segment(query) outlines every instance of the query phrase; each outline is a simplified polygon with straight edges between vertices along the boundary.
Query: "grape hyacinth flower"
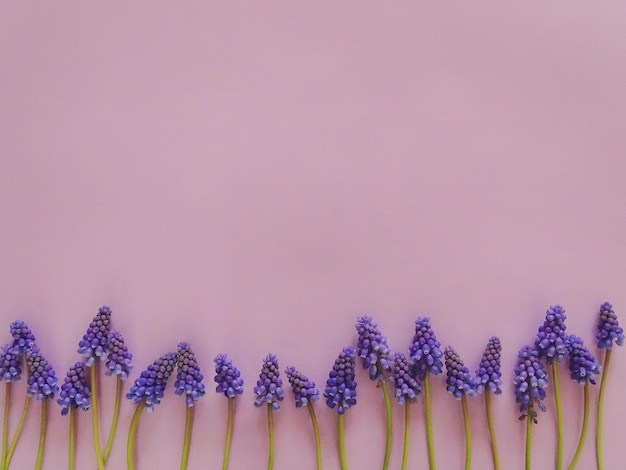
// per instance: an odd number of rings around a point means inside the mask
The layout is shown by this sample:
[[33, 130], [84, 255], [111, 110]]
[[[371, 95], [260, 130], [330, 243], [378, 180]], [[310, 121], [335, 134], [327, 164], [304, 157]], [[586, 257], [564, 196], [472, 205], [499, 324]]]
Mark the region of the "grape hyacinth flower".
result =
[[501, 342], [498, 337], [494, 336], [489, 339], [481, 360], [478, 369], [475, 373], [478, 393], [484, 393], [485, 409], [490, 438], [494, 470], [500, 470], [500, 462], [496, 436], [491, 407], [491, 393], [498, 395], [502, 393], [500, 386], [502, 385], [501, 375]]
[[577, 464], [583, 449], [585, 440], [588, 423], [590, 398], [589, 387], [590, 383], [595, 385], [594, 376], [601, 374], [601, 367], [594, 357], [585, 346], [582, 339], [574, 335], [569, 335], [566, 342], [568, 350], [570, 377], [584, 387], [583, 408], [583, 419], [579, 441], [575, 454], [567, 469], [573, 470]]
[[441, 373], [443, 367], [441, 345], [438, 341], [432, 328], [428, 317], [419, 317], [415, 323], [415, 332], [413, 343], [409, 348], [410, 358], [413, 362], [416, 374], [418, 378], [423, 384], [425, 415], [425, 423], [427, 439], [427, 445], [429, 460], [429, 466], [431, 470], [436, 469], [432, 424], [431, 392], [430, 387], [430, 375], [437, 375]]
[[466, 449], [465, 460], [465, 469], [470, 470], [471, 466], [472, 444], [469, 411], [467, 401], [467, 396], [476, 396], [476, 384], [471, 374], [457, 353], [451, 346], [447, 346], [444, 352], [447, 375], [446, 383], [448, 392], [452, 394], [457, 400], [461, 400], [463, 420], [464, 425]]
[[225, 354], [219, 354], [214, 358], [216, 375], [214, 377], [215, 382], [217, 383], [216, 392], [224, 394], [228, 401], [227, 424], [222, 470], [227, 470], [228, 467], [234, 419], [234, 398], [243, 393], [243, 385], [244, 383], [239, 370], [233, 365], [231, 359]]
[[319, 400], [319, 393], [315, 383], [306, 376], [291, 366], [285, 370], [286, 375], [291, 386], [294, 395], [296, 409], [306, 405], [308, 410], [313, 427], [316, 450], [316, 460], [317, 470], [321, 470], [322, 466], [321, 459], [321, 445], [319, 428], [313, 404], [315, 401]]
[[278, 362], [276, 355], [269, 353], [264, 361], [262, 369], [254, 389], [256, 395], [255, 406], [260, 407], [266, 404], [267, 406], [269, 445], [268, 466], [268, 470], [273, 469], [274, 457], [274, 429], [273, 412], [280, 410], [279, 402], [284, 399], [283, 384], [280, 375]]
[[546, 389], [548, 385], [547, 377], [543, 365], [540, 361], [538, 352], [533, 346], [525, 346], [518, 352], [518, 360], [514, 372], [515, 376], [513, 381], [515, 388], [516, 401], [522, 414], [520, 420], [526, 419], [527, 423], [526, 434], [526, 449], [525, 466], [526, 470], [530, 470], [531, 466], [532, 432], [532, 425], [537, 423], [537, 415], [535, 407], [539, 408], [542, 411], [546, 411], [546, 406], [542, 403], [546, 396]]
[[152, 412], [156, 405], [160, 404], [167, 386], [168, 380], [175, 368], [177, 363], [177, 353], [166, 353], [153, 362], [146, 370], [142, 371], [127, 394], [126, 398], [133, 401], [137, 406], [132, 418], [128, 435], [127, 448], [127, 469], [134, 470], [134, 448], [136, 432], [141, 414], [144, 409], [148, 412]]
[[624, 342], [624, 335], [623, 328], [619, 326], [617, 316], [612, 305], [608, 302], [604, 302], [600, 307], [598, 317], [597, 336], [596, 334], [597, 347], [604, 350], [603, 369], [598, 398], [596, 442], [596, 457], [598, 470], [603, 470], [602, 438], [603, 422], [603, 411], [604, 399], [612, 349], [614, 343], [619, 346], [623, 346]]
[[35, 344], [35, 336], [25, 322], [18, 320], [12, 322], [10, 326], [10, 333], [14, 340], [12, 346], [21, 354], [25, 354], [28, 349], [32, 348]]
[[395, 396], [399, 404], [404, 406], [404, 440], [401, 470], [405, 470], [408, 459], [409, 440], [410, 432], [410, 406], [417, 401], [418, 396], [421, 392], [421, 388], [414, 373], [414, 367], [410, 360], [401, 352], [396, 352], [394, 358], [393, 374], [391, 379], [394, 384]]
[[186, 342], [182, 342], [178, 344], [177, 363], [177, 376], [175, 384], [175, 391], [176, 395], [184, 395], [186, 406], [186, 418], [181, 465], [181, 470], [187, 469], [188, 459], [192, 432], [193, 414], [194, 406], [200, 398], [205, 395], [205, 387], [203, 381], [203, 376], [200, 370], [194, 353], [191, 348], [190, 344]]
[[357, 355], [363, 359], [363, 368], [368, 370], [370, 380], [376, 380], [382, 389], [384, 397], [386, 416], [386, 441], [383, 465], [382, 469], [387, 470], [389, 465], [389, 460], [391, 452], [392, 434], [392, 420], [391, 401], [386, 379], [386, 375], [390, 370], [390, 361], [388, 357], [390, 352], [387, 342], [387, 338], [383, 336], [378, 327], [371, 317], [367, 316], [363, 316], [358, 318], [355, 326], [358, 334], [357, 345]]
[[[0, 456], [1, 464], [3, 468], [5, 463], [9, 446], [8, 443], [8, 430], [9, 414], [11, 399], [12, 384], [20, 380], [22, 372], [21, 361], [21, 355], [18, 349], [9, 344], [2, 346], [0, 350], [0, 380], [5, 380], [6, 386], [3, 428], [2, 451]], [[29, 403], [27, 399], [26, 405]]]
[[356, 404], [357, 400], [357, 384], [355, 378], [355, 359], [356, 353], [353, 347], [349, 346], [344, 348], [337, 358], [327, 380], [324, 395], [326, 399], [326, 404], [331, 408], [337, 407], [338, 419], [338, 445], [341, 467], [342, 470], [347, 470], [347, 463], [345, 453], [344, 430], [344, 415], [345, 411]]

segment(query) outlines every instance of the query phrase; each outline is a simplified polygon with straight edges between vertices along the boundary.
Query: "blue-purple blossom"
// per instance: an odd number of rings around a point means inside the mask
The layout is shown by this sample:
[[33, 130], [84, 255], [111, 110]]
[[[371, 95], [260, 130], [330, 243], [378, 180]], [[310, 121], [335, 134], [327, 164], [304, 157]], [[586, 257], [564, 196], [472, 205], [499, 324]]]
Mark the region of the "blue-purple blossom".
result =
[[88, 358], [86, 364], [89, 368], [93, 363], [96, 356], [102, 360], [106, 359], [108, 346], [108, 340], [111, 321], [111, 309], [107, 306], [102, 306], [99, 310], [95, 317], [94, 317], [81, 341], [79, 343], [78, 353]]
[[446, 389], [457, 399], [461, 399], [464, 395], [475, 396], [476, 394], [474, 379], [456, 351], [451, 346], [447, 346], [444, 352], [447, 378], [446, 379]]
[[489, 339], [478, 368], [475, 375], [477, 386], [477, 392], [482, 393], [485, 387], [497, 394], [501, 393], [500, 385], [502, 384], [500, 367], [501, 355], [501, 342], [499, 338], [495, 336]]
[[24, 353], [35, 344], [35, 337], [30, 329], [26, 324], [26, 323], [20, 320], [13, 321], [10, 326], [10, 333], [14, 340], [12, 345], [18, 352], [22, 354]]
[[133, 356], [128, 350], [123, 337], [118, 331], [111, 331], [108, 340], [108, 348], [106, 364], [106, 370], [105, 374], [109, 376], [115, 373], [122, 380], [126, 380], [133, 366], [132, 361]]
[[298, 408], [306, 405], [310, 402], [313, 402], [319, 399], [319, 392], [314, 381], [309, 380], [307, 376], [298, 371], [293, 367], [288, 367], [285, 371], [285, 373], [291, 386], [295, 400], [295, 406]]
[[188, 407], [194, 406], [200, 397], [205, 396], [205, 386], [203, 382], [203, 376], [200, 371], [195, 355], [191, 348], [189, 343], [185, 342], [181, 342], [178, 346], [177, 361], [177, 376], [175, 384], [175, 391], [176, 395], [185, 395], [186, 403]]
[[514, 372], [515, 376], [513, 381], [515, 390], [516, 401], [519, 405], [519, 409], [522, 414], [520, 420], [530, 417], [536, 424], [537, 420], [536, 407], [545, 412], [547, 407], [542, 403], [546, 396], [546, 390], [548, 383], [544, 367], [539, 358], [538, 350], [531, 346], [525, 346], [518, 352], [518, 360]]
[[598, 328], [598, 332], [596, 336], [597, 347], [610, 349], [614, 342], [619, 346], [623, 346], [624, 342], [624, 335], [623, 328], [619, 326], [618, 320], [612, 305], [608, 302], [605, 302], [600, 306]]
[[139, 404], [142, 400], [145, 401], [146, 412], [152, 412], [155, 406], [161, 402], [167, 385], [167, 382], [175, 367], [177, 362], [177, 353], [166, 353], [153, 362], [146, 370], [142, 371], [139, 377], [135, 380], [134, 384], [127, 393], [126, 398], [132, 400], [134, 404]]
[[35, 396], [37, 400], [41, 402], [45, 399], [53, 399], [55, 394], [59, 391], [58, 382], [55, 372], [37, 347], [33, 346], [31, 349], [27, 350], [26, 357], [26, 365], [28, 369], [28, 377], [27, 382], [28, 388], [26, 393], [30, 396]]
[[563, 361], [567, 355], [567, 348], [565, 343], [567, 338], [565, 321], [566, 317], [565, 311], [563, 307], [559, 305], [552, 305], [546, 312], [545, 320], [542, 326], [539, 328], [535, 342], [535, 346], [541, 359], [545, 360], [546, 364], [552, 364], [555, 357], [558, 363]]
[[87, 380], [86, 366], [84, 362], [76, 362], [69, 370], [62, 385], [60, 386], [59, 397], [56, 402], [62, 406], [61, 414], [66, 416], [71, 408], [80, 408], [86, 411], [89, 409], [90, 403], [91, 390]]
[[215, 382], [218, 384], [216, 388], [216, 393], [223, 393], [228, 398], [232, 398], [243, 393], [243, 386], [244, 382], [239, 371], [232, 363], [231, 359], [225, 354], [219, 354], [214, 358], [216, 375], [214, 377]]
[[382, 335], [376, 324], [370, 316], [362, 316], [357, 319], [356, 328], [358, 334], [357, 351], [357, 355], [363, 359], [363, 368], [368, 369], [370, 379], [380, 381], [384, 380], [384, 372], [390, 370], [390, 366], [388, 357], [390, 353], [386, 337]]
[[1, 346], [0, 351], [0, 380], [3, 380], [7, 382], [16, 382], [20, 380], [22, 371], [20, 355], [19, 350], [14, 348], [11, 344]]
[[434, 332], [430, 325], [430, 319], [427, 317], [420, 317], [416, 320], [415, 333], [413, 343], [409, 348], [410, 358], [413, 362], [416, 374], [419, 380], [423, 381], [427, 373], [437, 375], [442, 372], [443, 364], [441, 360], [443, 354], [441, 350], [441, 344], [438, 342]]
[[394, 384], [395, 392], [395, 396], [399, 404], [403, 405], [406, 402], [415, 403], [419, 394], [421, 393], [421, 388], [414, 373], [414, 368], [410, 360], [406, 358], [404, 354], [400, 352], [395, 352], [393, 372], [391, 379]]
[[283, 384], [280, 375], [278, 361], [275, 355], [270, 353], [264, 360], [262, 369], [254, 389], [256, 395], [255, 406], [259, 407], [265, 404], [271, 405], [274, 410], [278, 411], [280, 408], [279, 402], [284, 399]]
[[326, 400], [326, 404], [331, 408], [337, 407], [337, 412], [341, 415], [349, 408], [357, 403], [357, 384], [355, 380], [355, 349], [350, 346], [343, 349], [335, 361], [332, 369], [326, 382], [326, 387], [324, 393]]
[[588, 382], [595, 384], [595, 376], [601, 374], [601, 366], [595, 358], [584, 345], [583, 340], [575, 335], [568, 335], [567, 344], [569, 355], [569, 368], [572, 379], [583, 385]]

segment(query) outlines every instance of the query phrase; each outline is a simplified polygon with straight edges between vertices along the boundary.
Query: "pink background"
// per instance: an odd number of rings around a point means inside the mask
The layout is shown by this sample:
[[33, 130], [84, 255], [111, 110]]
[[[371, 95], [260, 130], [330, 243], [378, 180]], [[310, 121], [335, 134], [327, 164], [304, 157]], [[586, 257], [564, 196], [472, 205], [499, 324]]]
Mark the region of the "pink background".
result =
[[[372, 314], [396, 351], [408, 348], [417, 315], [429, 315], [441, 343], [454, 345], [473, 372], [489, 335], [500, 334], [503, 344], [504, 394], [494, 401], [505, 469], [522, 469], [524, 437], [510, 386], [516, 351], [532, 340], [548, 305], [561, 302], [568, 311], [568, 330], [579, 333], [591, 348], [599, 303], [610, 299], [626, 324], [625, 122], [626, 118], [624, 6], [606, 11], [591, 3], [555, 2], [509, 6], [496, 1], [453, 5], [341, 3], [247, 5], [198, 2], [178, 6], [144, 2], [102, 4], [3, 2], [0, 32], [0, 320], [4, 326], [17, 317], [28, 322], [61, 378], [77, 358], [76, 345], [100, 304], [112, 305], [115, 327], [123, 332], [135, 356], [134, 379], [154, 358], [190, 340], [204, 370], [209, 393], [198, 405], [189, 468], [216, 468], [221, 464], [226, 401], [213, 392], [213, 356], [226, 351], [243, 372], [246, 392], [238, 403], [231, 469], [265, 468], [267, 451], [265, 413], [253, 407], [252, 389], [265, 354], [276, 352], [282, 369], [293, 363], [322, 387], [338, 351], [355, 341], [354, 323], [358, 314]], [[347, 452], [351, 469], [381, 468], [384, 436], [382, 396], [359, 370], [359, 404], [347, 414]], [[162, 405], [140, 422], [138, 468], [170, 469], [178, 467], [184, 420], [183, 402], [170, 388]], [[294, 409], [290, 390], [276, 421], [276, 469], [314, 468], [314, 452], [307, 412]], [[460, 406], [445, 392], [441, 375], [434, 392], [435, 441], [440, 469], [460, 469], [464, 455]], [[606, 404], [606, 469], [621, 469], [626, 408], [619, 389], [626, 386], [624, 350], [615, 353]], [[565, 461], [572, 457], [581, 420], [581, 392], [562, 367], [566, 426]], [[554, 416], [551, 395], [535, 435], [535, 468], [551, 468], [554, 454]], [[66, 466], [68, 421], [54, 404], [45, 468]], [[471, 400], [476, 468], [489, 468], [490, 456], [481, 400]], [[337, 469], [334, 414], [321, 403], [317, 407], [323, 435], [324, 468]], [[13, 467], [32, 467], [37, 439], [39, 411], [31, 411]], [[414, 410], [410, 468], [426, 468], [422, 401]], [[93, 466], [89, 413], [79, 418], [78, 468]], [[125, 402], [110, 468], [124, 468], [126, 431], [133, 407]], [[394, 404], [396, 422], [392, 468], [399, 467], [402, 441], [401, 408]], [[114, 383], [105, 381], [103, 429], [108, 427]], [[594, 424], [579, 468], [592, 468]], [[16, 398], [11, 422], [14, 429], [21, 404]]]

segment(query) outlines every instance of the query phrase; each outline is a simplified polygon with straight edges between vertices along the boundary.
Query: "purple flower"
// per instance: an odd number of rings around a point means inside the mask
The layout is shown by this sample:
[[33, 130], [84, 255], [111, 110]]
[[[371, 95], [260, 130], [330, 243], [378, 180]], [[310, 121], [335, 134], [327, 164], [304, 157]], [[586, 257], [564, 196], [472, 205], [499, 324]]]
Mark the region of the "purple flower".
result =
[[178, 346], [177, 363], [177, 378], [175, 384], [175, 391], [176, 395], [185, 395], [186, 403], [188, 407], [194, 406], [200, 397], [205, 396], [205, 386], [203, 382], [203, 377], [198, 366], [195, 355], [191, 348], [189, 343], [185, 342], [181, 342]]
[[451, 346], [447, 346], [444, 352], [447, 375], [446, 381], [447, 389], [456, 399], [461, 399], [465, 393], [470, 396], [475, 396], [476, 394], [474, 379], [456, 351]]
[[314, 382], [308, 379], [308, 377], [298, 371], [293, 367], [288, 367], [285, 371], [293, 392], [295, 400], [295, 404], [297, 408], [305, 406], [310, 402], [313, 402], [319, 399], [319, 392]]
[[415, 403], [419, 394], [421, 393], [421, 388], [414, 374], [414, 368], [412, 363], [407, 359], [402, 352], [395, 353], [393, 372], [391, 379], [394, 384], [395, 390], [395, 396], [399, 404], [404, 404], [407, 400], [411, 403]]
[[601, 375], [601, 367], [595, 358], [584, 345], [582, 339], [574, 335], [570, 335], [567, 340], [567, 344], [569, 355], [569, 367], [572, 379], [583, 385], [588, 381], [595, 385], [594, 375]]
[[501, 349], [501, 343], [499, 338], [494, 335], [488, 342], [477, 371], [476, 372], [477, 392], [482, 394], [485, 386], [496, 394], [501, 394], [500, 384], [502, 384], [500, 367]]
[[324, 395], [326, 399], [326, 404], [331, 408], [337, 407], [338, 414], [343, 414], [347, 409], [356, 404], [357, 400], [357, 384], [355, 380], [355, 349], [350, 346], [343, 349], [336, 360], [327, 380]]
[[419, 317], [416, 321], [415, 333], [413, 343], [409, 348], [410, 358], [413, 362], [417, 377], [422, 382], [428, 372], [437, 375], [441, 373], [443, 365], [441, 358], [443, 354], [441, 350], [441, 345], [437, 340], [435, 334], [430, 325], [430, 319], [427, 317]]
[[99, 357], [101, 360], [106, 359], [108, 345], [108, 341], [111, 318], [111, 309], [107, 306], [102, 306], [99, 310], [96, 316], [94, 317], [81, 341], [79, 343], [78, 353], [87, 357], [86, 366], [88, 367], [93, 364], [95, 357]]
[[91, 392], [89, 385], [87, 381], [86, 366], [84, 362], [77, 362], [70, 368], [60, 389], [59, 396], [57, 403], [62, 406], [61, 415], [67, 415], [70, 408], [81, 408], [85, 411], [89, 409]]
[[[539, 359], [539, 352], [533, 347], [529, 346], [525, 346], [518, 352], [518, 361], [514, 371], [515, 376], [513, 381], [515, 388], [516, 401], [522, 414], [520, 420], [530, 417], [536, 423], [537, 414], [535, 410], [535, 404], [541, 411], [546, 411], [546, 407], [542, 402], [546, 396], [546, 390], [548, 383], [543, 365]], [[529, 408], [532, 404], [532, 412], [528, 413]]]
[[215, 375], [214, 379], [217, 384], [216, 391], [218, 393], [223, 393], [228, 398], [232, 398], [243, 393], [243, 387], [244, 381], [240, 376], [240, 372], [232, 363], [231, 359], [225, 354], [219, 354], [214, 358], [216, 375]]
[[163, 355], [155, 361], [145, 370], [140, 375], [135, 381], [125, 397], [137, 404], [144, 400], [147, 412], [153, 412], [154, 406], [160, 403], [164, 395], [168, 380], [176, 365], [177, 361], [177, 353], [168, 353]]
[[123, 336], [118, 331], [113, 331], [109, 334], [108, 341], [108, 348], [106, 364], [106, 370], [105, 374], [109, 376], [115, 373], [119, 376], [121, 380], [126, 380], [130, 371], [133, 367], [132, 360], [133, 357], [125, 344]]
[[49, 363], [42, 355], [37, 347], [33, 346], [31, 349], [27, 350], [26, 357], [26, 365], [29, 372], [27, 382], [28, 388], [26, 393], [30, 396], [36, 396], [37, 400], [41, 402], [45, 399], [53, 399], [55, 394], [59, 391], [58, 380], [54, 371]]
[[541, 359], [544, 359], [547, 364], [551, 364], [555, 358], [559, 363], [563, 361], [567, 355], [567, 348], [565, 343], [567, 338], [565, 321], [566, 317], [565, 311], [561, 305], [552, 305], [546, 312], [544, 324], [539, 328], [535, 342], [535, 346]]
[[390, 371], [390, 365], [388, 359], [390, 352], [387, 342], [387, 338], [382, 335], [376, 324], [370, 316], [362, 316], [357, 319], [356, 328], [358, 334], [357, 351], [358, 356], [363, 359], [363, 368], [369, 370], [369, 376], [371, 380], [376, 380], [380, 381], [384, 380], [384, 371]]
[[283, 384], [280, 375], [277, 357], [270, 353], [264, 360], [262, 369], [256, 384], [254, 388], [254, 392], [257, 396], [255, 402], [255, 406], [259, 407], [266, 403], [271, 404], [273, 409], [277, 411], [280, 409], [279, 402], [284, 399], [284, 393], [282, 388]]
[[598, 328], [598, 332], [596, 336], [597, 347], [610, 349], [614, 342], [619, 346], [623, 346], [624, 342], [624, 335], [623, 328], [619, 326], [618, 320], [612, 305], [608, 302], [605, 302], [600, 306]]
[[22, 371], [19, 350], [14, 348], [12, 345], [7, 344], [2, 346], [0, 349], [0, 380], [3, 380], [7, 382], [16, 382], [20, 380]]
[[35, 344], [35, 337], [30, 329], [26, 324], [26, 323], [20, 320], [16, 320], [10, 324], [10, 333], [14, 339], [13, 346], [20, 353], [24, 353]]

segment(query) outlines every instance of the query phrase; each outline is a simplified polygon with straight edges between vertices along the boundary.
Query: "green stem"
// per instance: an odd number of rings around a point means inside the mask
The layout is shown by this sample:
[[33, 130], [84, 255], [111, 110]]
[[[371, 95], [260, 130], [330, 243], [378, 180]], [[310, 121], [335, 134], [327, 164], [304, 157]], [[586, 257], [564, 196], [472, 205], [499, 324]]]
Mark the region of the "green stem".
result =
[[584, 387], [584, 396], [583, 419], [581, 432], [577, 448], [574, 456], [567, 470], [573, 470], [577, 464], [583, 449], [587, 431], [589, 414], [590, 403], [589, 390], [589, 383], [590, 382], [586, 381]]
[[227, 423], [226, 434], [226, 439], [225, 443], [222, 470], [227, 470], [228, 466], [230, 451], [232, 436], [234, 416], [234, 398], [229, 396], [228, 401]]
[[401, 470], [405, 470], [407, 465], [409, 445], [410, 429], [410, 407], [411, 405], [409, 401], [405, 401], [404, 408], [405, 406], [404, 421], [404, 439], [403, 452], [402, 457]]
[[8, 470], [13, 455], [17, 444], [22, 433], [30, 403], [30, 396], [26, 395], [23, 408], [19, 423], [8, 450], [6, 457], [4, 469]]
[[551, 367], [554, 387], [554, 392], [556, 413], [557, 425], [557, 442], [556, 457], [555, 470], [562, 470], [563, 450], [563, 421], [561, 403], [558, 369], [558, 363], [553, 360]]
[[341, 470], [347, 470], [348, 467], [347, 464], [345, 449], [344, 423], [344, 414], [338, 414], [338, 448], [340, 460]]
[[69, 460], [68, 458], [69, 466], [69, 470], [75, 470], [75, 455], [76, 433], [76, 407], [70, 407], [69, 416], [70, 423], [69, 426]]
[[316, 460], [317, 470], [322, 470], [321, 450], [321, 446], [320, 433], [318, 424], [316, 416], [312, 402], [309, 400], [307, 403], [307, 407], [311, 420], [313, 428], [314, 434], [315, 443], [316, 451]]
[[433, 436], [432, 421], [431, 395], [430, 386], [430, 373], [426, 372], [424, 380], [424, 391], [423, 389], [425, 408], [425, 421], [427, 442], [429, 465], [430, 470], [436, 470], [436, 464], [435, 460]]
[[189, 453], [192, 432], [193, 424], [193, 413], [194, 409], [193, 406], [186, 406], [186, 416], [184, 438], [182, 456], [180, 470], [186, 470], [188, 465]]
[[127, 470], [134, 470], [135, 466], [134, 461], [134, 449], [136, 437], [136, 433], [139, 422], [142, 412], [145, 407], [145, 400], [142, 400], [137, 406], [132, 418], [130, 425], [127, 442]]
[[98, 467], [99, 470], [104, 470], [103, 456], [102, 456], [100, 444], [99, 427], [98, 378], [98, 370], [99, 358], [93, 358], [94, 362], [90, 368], [90, 381], [91, 383], [93, 419], [93, 436], [95, 455]]
[[111, 452], [113, 443], [117, 428], [123, 389], [123, 382], [119, 375], [116, 378], [116, 390], [114, 406], [113, 415], [112, 421], [108, 437], [106, 446], [102, 457], [103, 463], [106, 463]]
[[494, 470], [500, 470], [500, 465], [498, 449], [495, 430], [492, 413], [491, 406], [491, 391], [487, 388], [484, 395], [485, 397], [485, 405], [486, 417], [489, 431], [491, 447]]
[[389, 466], [389, 461], [391, 453], [392, 437], [392, 427], [393, 421], [391, 405], [391, 400], [387, 384], [387, 381], [383, 378], [381, 385], [383, 392], [385, 404], [386, 412], [386, 439], [385, 452], [383, 466], [383, 470], [387, 470]]
[[4, 469], [5, 467], [6, 458], [8, 446], [8, 426], [10, 406], [11, 396], [11, 382], [6, 382], [5, 405], [4, 411], [3, 430], [2, 449], [1, 462], [1, 466], [0, 468]]
[[534, 421], [533, 412], [533, 408], [532, 403], [528, 407], [526, 419], [527, 420], [526, 435], [526, 440], [525, 463], [525, 470], [531, 470], [531, 464], [532, 442], [532, 426]]
[[463, 414], [464, 428], [466, 449], [465, 460], [465, 470], [471, 470], [472, 446], [471, 431], [469, 410], [468, 407], [467, 398], [465, 394], [463, 394], [461, 400], [462, 410]]
[[611, 354], [611, 348], [606, 348], [601, 381], [598, 398], [597, 417], [596, 446], [596, 450], [597, 470], [603, 470], [602, 440], [603, 412], [604, 398]]
[[269, 439], [269, 446], [268, 467], [267, 465], [268, 470], [272, 470], [274, 462], [274, 432], [273, 413], [273, 409], [272, 404], [268, 403], [267, 406], [268, 429]]
[[46, 439], [47, 431], [48, 402], [48, 399], [44, 398], [41, 404], [41, 414], [40, 433], [38, 451], [35, 467], [35, 470], [40, 470], [42, 466], [43, 459]]

